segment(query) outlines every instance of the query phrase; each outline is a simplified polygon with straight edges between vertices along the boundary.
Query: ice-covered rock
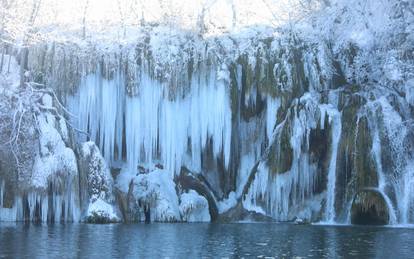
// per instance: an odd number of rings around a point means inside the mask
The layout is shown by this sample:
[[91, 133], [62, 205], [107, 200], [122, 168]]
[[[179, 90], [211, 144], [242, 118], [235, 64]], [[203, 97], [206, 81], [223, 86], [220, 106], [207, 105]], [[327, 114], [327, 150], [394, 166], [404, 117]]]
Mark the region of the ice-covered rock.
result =
[[91, 223], [95, 223], [99, 224], [108, 223], [120, 222], [120, 219], [117, 214], [113, 206], [103, 200], [98, 198], [99, 199], [97, 199], [90, 203], [87, 211], [86, 222]]
[[171, 173], [161, 169], [157, 169], [147, 174], [138, 174], [133, 180], [133, 195], [143, 209], [146, 216], [146, 221], [150, 220], [152, 222], [172, 222], [180, 220], [180, 214], [178, 198], [176, 191], [176, 186], [174, 182], [171, 178]]
[[47, 113], [41, 115], [37, 118], [40, 134], [39, 139], [40, 147], [40, 151], [36, 156], [33, 168], [31, 180], [31, 186], [38, 188], [42, 188], [46, 189], [51, 176], [52, 177], [57, 175], [69, 177], [76, 177], [78, 172], [77, 167], [77, 163], [75, 155], [72, 149], [66, 146], [61, 136], [55, 126], [55, 117]]
[[183, 221], [188, 222], [209, 222], [211, 219], [209, 212], [208, 202], [206, 198], [200, 195], [194, 190], [188, 191], [190, 192], [182, 193], [180, 197], [180, 203], [179, 207], [181, 216]]

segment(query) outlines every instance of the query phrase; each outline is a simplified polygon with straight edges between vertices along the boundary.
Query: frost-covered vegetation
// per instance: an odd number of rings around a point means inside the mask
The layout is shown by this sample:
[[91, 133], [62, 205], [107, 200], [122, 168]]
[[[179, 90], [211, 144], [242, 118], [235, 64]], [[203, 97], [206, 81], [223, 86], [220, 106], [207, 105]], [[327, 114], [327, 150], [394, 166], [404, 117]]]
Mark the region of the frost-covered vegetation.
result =
[[1, 178], [2, 184], [1, 189], [2, 197], [0, 215], [0, 220], [20, 220], [43, 221], [79, 220], [78, 201], [78, 177], [77, 160], [72, 149], [68, 147], [68, 131], [65, 119], [52, 104], [57, 101], [53, 90], [31, 82], [26, 82], [23, 86], [19, 86], [18, 67], [12, 57], [11, 66], [9, 72], [3, 71], [4, 84], [2, 86], [1, 118], [2, 122], [1, 165], [2, 173]]
[[[248, 1], [219, 1], [201, 1], [187, 20], [182, 14], [187, 10], [175, 1], [160, 1], [157, 7], [132, 1], [117, 4], [119, 23], [113, 20], [104, 23], [87, 19], [93, 5], [80, 5], [79, 26], [50, 25], [46, 22], [47, 12], [42, 13], [41, 1], [32, 1], [32, 5], [8, 6], [32, 15], [22, 28], [14, 28], [10, 22], [25, 18], [3, 15], [2, 91], [0, 109], [1, 127], [0, 172], [0, 218], [16, 213], [15, 219], [68, 220], [85, 220], [91, 222], [142, 221], [189, 222], [268, 217], [280, 221], [296, 220], [349, 223], [361, 221], [351, 208], [367, 208], [376, 202], [388, 224], [414, 223], [413, 159], [414, 53], [414, 2], [402, 0], [363, 1], [359, 0], [291, 1], [280, 7], [277, 1], [263, 0], [256, 4], [265, 6], [266, 20], [249, 21]], [[160, 10], [159, 18], [148, 18], [143, 14], [145, 9]], [[215, 9], [228, 10], [227, 19], [215, 20]], [[126, 11], [127, 4], [142, 11], [134, 14]], [[56, 212], [62, 207], [70, 218]], [[3, 14], [9, 14], [7, 6], [2, 5]]]

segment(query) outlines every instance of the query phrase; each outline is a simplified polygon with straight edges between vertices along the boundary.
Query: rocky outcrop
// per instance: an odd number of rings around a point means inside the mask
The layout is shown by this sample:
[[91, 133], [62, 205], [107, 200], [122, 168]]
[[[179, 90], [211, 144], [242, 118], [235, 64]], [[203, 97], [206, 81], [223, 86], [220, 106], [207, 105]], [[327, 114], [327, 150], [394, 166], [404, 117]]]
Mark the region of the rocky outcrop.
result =
[[263, 213], [258, 212], [249, 210], [245, 208], [244, 207], [241, 201], [240, 201], [235, 204], [237, 205], [232, 207], [228, 210], [223, 213], [220, 214], [217, 219], [217, 222], [221, 223], [242, 222], [276, 222], [276, 220], [270, 216], [268, 216]]

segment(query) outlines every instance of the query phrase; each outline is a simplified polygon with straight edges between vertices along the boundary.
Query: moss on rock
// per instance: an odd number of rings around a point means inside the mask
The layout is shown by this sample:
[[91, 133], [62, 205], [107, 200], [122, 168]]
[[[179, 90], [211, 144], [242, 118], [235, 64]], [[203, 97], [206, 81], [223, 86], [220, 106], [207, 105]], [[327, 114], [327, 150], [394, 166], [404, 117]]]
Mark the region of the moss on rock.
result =
[[357, 175], [357, 188], [374, 187], [378, 186], [378, 179], [374, 161], [373, 161], [370, 150], [372, 149], [372, 138], [368, 126], [368, 121], [366, 117], [362, 117], [359, 121], [357, 128], [357, 134], [355, 144], [355, 167]]
[[269, 167], [269, 171], [275, 174], [283, 173], [291, 169], [293, 158], [293, 149], [290, 142], [290, 137], [292, 134], [291, 123], [288, 121], [286, 121], [283, 126], [278, 136], [276, 141], [269, 147], [269, 151], [267, 157], [267, 166]]

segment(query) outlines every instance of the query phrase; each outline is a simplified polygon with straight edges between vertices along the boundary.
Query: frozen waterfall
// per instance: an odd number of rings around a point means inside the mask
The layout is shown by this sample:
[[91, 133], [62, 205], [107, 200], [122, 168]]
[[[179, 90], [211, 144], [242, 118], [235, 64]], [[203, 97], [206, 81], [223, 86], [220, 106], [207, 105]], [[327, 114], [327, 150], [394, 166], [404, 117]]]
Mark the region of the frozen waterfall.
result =
[[231, 125], [231, 113], [226, 78], [218, 78], [217, 71], [209, 70], [203, 73], [197, 73], [192, 76], [190, 91], [186, 92], [179, 90], [175, 93], [171, 93], [165, 85], [149, 77], [146, 73], [142, 71], [139, 83], [139, 92], [137, 96], [128, 96], [125, 92], [124, 77], [119, 70], [112, 80], [104, 79], [100, 73], [91, 74], [83, 78], [77, 94], [72, 101], [71, 107], [75, 114], [79, 114], [77, 124], [81, 130], [90, 133], [90, 138], [98, 144], [106, 159], [112, 164], [126, 160], [129, 170], [136, 170], [138, 165], [152, 167], [158, 163], [162, 164], [168, 172], [179, 173], [182, 165], [199, 172], [201, 168], [201, 154], [211, 140], [215, 157], [223, 156], [226, 166], [228, 166], [230, 157]]

